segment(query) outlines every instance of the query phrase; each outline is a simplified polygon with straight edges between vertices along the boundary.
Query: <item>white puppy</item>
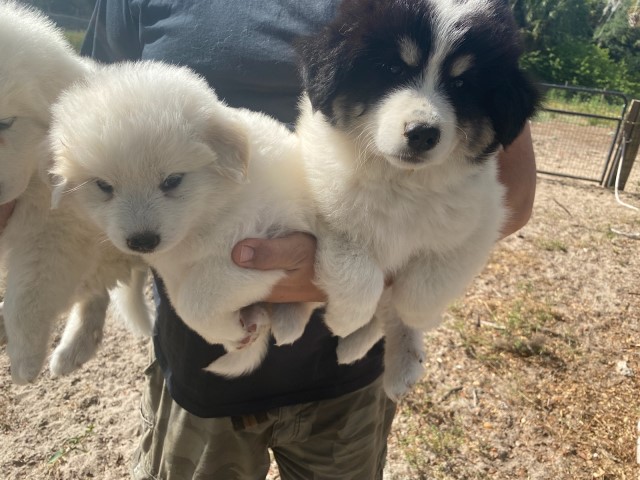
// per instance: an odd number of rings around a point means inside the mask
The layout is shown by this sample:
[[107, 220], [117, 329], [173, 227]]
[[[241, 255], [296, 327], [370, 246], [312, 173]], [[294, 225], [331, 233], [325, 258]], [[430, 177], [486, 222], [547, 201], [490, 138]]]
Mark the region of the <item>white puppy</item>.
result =
[[312, 231], [310, 208], [297, 138], [281, 124], [263, 114], [226, 107], [202, 79], [188, 69], [150, 62], [109, 65], [67, 91], [54, 107], [51, 140], [55, 163], [51, 171], [60, 181], [54, 191], [54, 203], [72, 204], [83, 210], [122, 252], [140, 254], [161, 275], [174, 308], [186, 324], [210, 343], [222, 344], [228, 353], [211, 363], [206, 370], [222, 375], [235, 376], [247, 373], [258, 367], [268, 348], [270, 325], [278, 343], [287, 343], [300, 336], [314, 304], [274, 305], [272, 311], [256, 306], [239, 311], [265, 297], [285, 272], [246, 270], [233, 264], [230, 253], [233, 245], [243, 238], [276, 236], [290, 231]]
[[143, 298], [144, 264], [133, 256], [123, 254], [101, 240], [95, 229], [89, 229], [74, 212], [63, 209], [54, 212], [50, 210], [51, 191], [46, 174], [46, 168], [50, 160], [47, 137], [50, 120], [50, 107], [63, 89], [92, 70], [93, 66], [75, 54], [58, 29], [43, 14], [13, 2], [0, 1], [0, 204], [17, 199], [15, 211], [1, 238], [7, 269], [6, 287], [3, 310], [12, 377], [17, 384], [32, 381], [40, 371], [46, 354], [53, 322], [76, 302], [62, 339], [52, 358], [51, 369], [54, 374], [68, 373], [90, 358], [99, 343], [109, 298], [107, 289], [115, 286], [117, 280], [128, 281], [134, 272], [132, 289], [122, 295], [134, 306], [139, 315], [131, 318], [143, 331], [150, 332], [150, 321]]
[[[329, 294], [325, 323], [340, 337], [338, 360], [347, 364], [361, 357], [384, 332], [385, 340], [385, 388], [390, 398], [398, 399], [422, 376], [424, 356], [422, 332], [439, 324], [445, 306], [461, 294], [485, 263], [507, 213], [503, 205], [504, 187], [498, 182], [496, 154], [502, 145], [509, 145], [532, 114], [539, 97], [535, 89], [518, 68], [518, 32], [505, 1], [499, 0], [420, 0], [415, 2], [364, 0], [343, 1], [338, 17], [318, 34], [300, 42], [302, 70], [308, 94], [298, 126], [310, 183], [319, 212], [317, 267], [318, 283]], [[393, 276], [393, 285], [385, 293], [379, 306], [385, 276]]]

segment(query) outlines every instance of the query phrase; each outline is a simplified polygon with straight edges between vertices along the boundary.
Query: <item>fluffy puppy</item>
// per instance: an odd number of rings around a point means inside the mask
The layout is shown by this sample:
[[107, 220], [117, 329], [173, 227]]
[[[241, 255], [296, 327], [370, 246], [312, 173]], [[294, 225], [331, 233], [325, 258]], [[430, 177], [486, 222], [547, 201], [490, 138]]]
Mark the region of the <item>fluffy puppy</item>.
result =
[[[303, 79], [307, 93], [297, 131], [301, 138], [308, 177], [319, 213], [317, 271], [319, 285], [329, 294], [325, 322], [340, 339], [338, 358], [348, 364], [363, 355], [383, 331], [386, 338], [385, 387], [390, 398], [398, 399], [422, 376], [424, 355], [422, 332], [439, 324], [444, 308], [462, 292], [485, 263], [508, 213], [503, 204], [504, 187], [498, 182], [496, 153], [515, 139], [539, 102], [537, 90], [518, 68], [519, 47], [518, 32], [506, 2], [499, 0], [349, 0], [342, 3], [337, 18], [318, 34], [302, 40], [299, 45]], [[379, 304], [386, 274], [395, 278]]]
[[223, 376], [239, 376], [258, 367], [268, 348], [270, 327], [279, 343], [289, 342], [300, 336], [314, 304], [275, 304], [270, 312], [258, 304], [240, 311], [245, 306], [259, 302], [285, 274], [281, 271], [255, 271], [239, 268], [232, 262], [230, 253], [234, 244], [246, 237], [270, 237], [293, 231], [311, 231], [312, 209], [309, 203], [297, 138], [280, 123], [263, 114], [226, 107], [202, 79], [187, 69], [149, 62], [108, 66], [65, 92], [54, 107], [51, 140], [54, 157], [53, 174], [61, 181], [54, 189], [54, 201], [81, 208], [122, 252], [141, 255], [162, 277], [172, 304], [185, 323], [209, 343], [222, 344], [228, 353], [211, 363], [206, 370]]
[[74, 307], [61, 341], [52, 358], [51, 369], [54, 374], [67, 374], [92, 356], [100, 340], [109, 297], [107, 289], [115, 286], [117, 280], [129, 281], [134, 268], [136, 288], [122, 294], [137, 308], [138, 315], [131, 319], [149, 333], [150, 321], [141, 290], [145, 274], [141, 261], [132, 256], [126, 256], [101, 241], [95, 230], [88, 229], [78, 216], [69, 210], [50, 211], [51, 190], [45, 171], [50, 158], [47, 137], [50, 120], [50, 107], [64, 88], [91, 71], [92, 65], [75, 54], [60, 32], [47, 17], [37, 11], [13, 2], [0, 1], [0, 204], [17, 199], [13, 215], [1, 238], [7, 270], [3, 312], [13, 381], [20, 384], [34, 380], [42, 368], [53, 323], [59, 315]]

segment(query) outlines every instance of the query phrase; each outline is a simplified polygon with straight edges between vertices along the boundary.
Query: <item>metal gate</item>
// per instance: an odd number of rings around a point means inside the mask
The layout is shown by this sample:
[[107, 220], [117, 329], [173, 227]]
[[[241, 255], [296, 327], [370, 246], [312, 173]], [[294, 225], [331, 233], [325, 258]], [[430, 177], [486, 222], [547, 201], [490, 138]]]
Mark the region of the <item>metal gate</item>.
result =
[[602, 183], [605, 179], [629, 101], [626, 95], [619, 92], [549, 84], [541, 84], [545, 94], [544, 106], [532, 121], [533, 140], [538, 168], [538, 172], [548, 174]]

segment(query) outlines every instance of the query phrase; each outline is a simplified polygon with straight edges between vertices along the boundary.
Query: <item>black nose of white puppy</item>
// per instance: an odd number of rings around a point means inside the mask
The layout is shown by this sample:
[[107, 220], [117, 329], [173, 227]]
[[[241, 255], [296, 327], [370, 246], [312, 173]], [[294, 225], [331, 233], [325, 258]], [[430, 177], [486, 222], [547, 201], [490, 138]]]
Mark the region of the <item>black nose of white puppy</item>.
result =
[[160, 236], [156, 233], [149, 231], [144, 231], [128, 237], [126, 241], [129, 248], [134, 251], [142, 253], [149, 253], [153, 251], [159, 245], [160, 241]]
[[429, 124], [416, 122], [406, 123], [404, 135], [407, 140], [407, 144], [410, 149], [417, 153], [420, 153], [428, 151], [432, 149], [438, 144], [440, 137], [440, 129]]

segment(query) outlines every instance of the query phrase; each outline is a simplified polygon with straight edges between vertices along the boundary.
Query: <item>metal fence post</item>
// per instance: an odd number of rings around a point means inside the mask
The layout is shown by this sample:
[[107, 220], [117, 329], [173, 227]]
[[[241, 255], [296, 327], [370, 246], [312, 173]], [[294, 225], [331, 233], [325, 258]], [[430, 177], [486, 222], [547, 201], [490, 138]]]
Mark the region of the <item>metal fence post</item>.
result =
[[614, 161], [610, 162], [610, 168], [606, 179], [605, 186], [610, 188], [615, 186], [617, 171], [622, 161], [620, 169], [619, 190], [624, 190], [627, 181], [629, 177], [636, 159], [640, 145], [640, 100], [632, 100], [630, 107], [624, 123], [621, 135], [619, 137], [617, 147], [615, 152]]

